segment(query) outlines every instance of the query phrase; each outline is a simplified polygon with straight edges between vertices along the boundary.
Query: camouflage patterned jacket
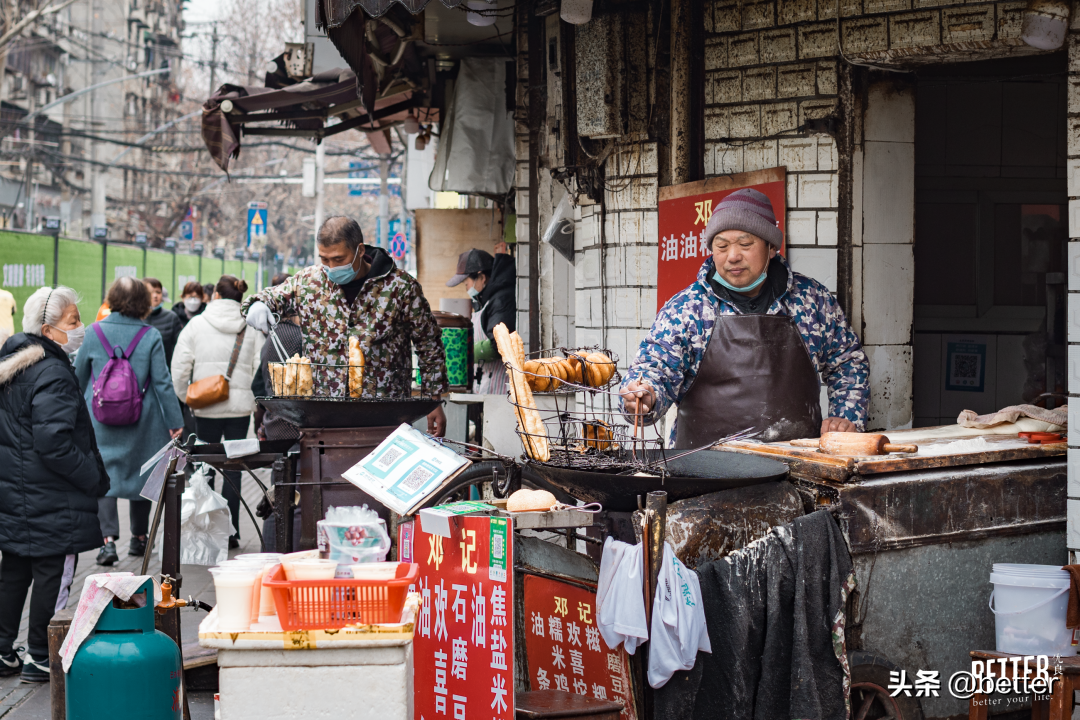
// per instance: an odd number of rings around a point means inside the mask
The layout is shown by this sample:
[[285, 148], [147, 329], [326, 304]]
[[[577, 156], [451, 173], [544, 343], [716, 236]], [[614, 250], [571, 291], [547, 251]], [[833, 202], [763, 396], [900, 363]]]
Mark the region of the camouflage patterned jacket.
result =
[[[298, 314], [305, 338], [305, 354], [313, 364], [348, 364], [348, 337], [356, 335], [365, 357], [363, 397], [409, 396], [413, 346], [418, 359], [423, 397], [434, 397], [449, 391], [441, 333], [420, 285], [415, 279], [397, 268], [387, 253], [380, 248], [366, 247], [366, 253], [372, 266], [359, 294], [350, 307], [343, 291], [330, 281], [319, 265], [304, 268], [283, 284], [265, 289], [243, 301], [242, 310], [245, 314], [253, 301], [261, 301], [281, 317]], [[346, 370], [315, 367], [313, 371], [315, 395], [347, 396]]]
[[[623, 389], [631, 380], [640, 380], [650, 385], [657, 393], [657, 406], [645, 417], [646, 423], [654, 423], [686, 394], [695, 378], [718, 315], [739, 314], [735, 307], [717, 297], [706, 280], [716, 271], [711, 256], [702, 266], [694, 283], [670, 299], [660, 311], [624, 378]], [[794, 320], [817, 371], [828, 388], [829, 415], [850, 420], [861, 430], [865, 429], [869, 404], [868, 362], [859, 342], [835, 299], [821, 283], [791, 270], [790, 266], [782, 256], [778, 256], [788, 271], [788, 289], [768, 308], [767, 315], [786, 314]]]

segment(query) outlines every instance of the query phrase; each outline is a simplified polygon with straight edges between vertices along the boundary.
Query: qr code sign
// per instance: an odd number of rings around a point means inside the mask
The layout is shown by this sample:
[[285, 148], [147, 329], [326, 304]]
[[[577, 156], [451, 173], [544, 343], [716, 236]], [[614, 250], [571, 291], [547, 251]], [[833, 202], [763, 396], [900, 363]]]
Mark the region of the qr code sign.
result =
[[408, 492], [412, 493], [417, 491], [427, 483], [427, 481], [435, 474], [430, 470], [422, 466], [417, 466], [401, 483], [402, 488]]
[[947, 389], [974, 392], [979, 392], [983, 391], [985, 368], [986, 346], [974, 343], [950, 343], [948, 348], [947, 383]]
[[377, 458], [373, 464], [381, 470], [387, 470], [397, 462], [405, 453], [404, 449], [396, 446], [389, 446], [382, 455]]

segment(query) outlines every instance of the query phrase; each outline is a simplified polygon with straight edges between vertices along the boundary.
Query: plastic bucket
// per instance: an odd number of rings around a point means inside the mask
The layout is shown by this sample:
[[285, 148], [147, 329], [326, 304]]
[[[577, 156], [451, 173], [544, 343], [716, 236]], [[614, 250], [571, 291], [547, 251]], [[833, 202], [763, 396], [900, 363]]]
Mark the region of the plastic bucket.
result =
[[1072, 631], [1066, 627], [1066, 615], [1070, 582], [1069, 574], [1058, 566], [1007, 564], [995, 564], [989, 580], [994, 586], [989, 605], [996, 618], [996, 651], [1027, 655], [1072, 656], [1077, 655], [1077, 647], [1072, 645]]

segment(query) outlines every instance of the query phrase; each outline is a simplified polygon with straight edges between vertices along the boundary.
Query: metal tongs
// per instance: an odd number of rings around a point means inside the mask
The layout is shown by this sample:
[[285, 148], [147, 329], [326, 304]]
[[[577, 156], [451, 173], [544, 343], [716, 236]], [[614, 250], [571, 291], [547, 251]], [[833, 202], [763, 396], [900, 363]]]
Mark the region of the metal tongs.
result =
[[751, 427], [719, 439], [713, 443], [709, 444], [668, 457], [662, 457], [645, 465], [645, 467], [635, 472], [645, 472], [655, 468], [662, 464], [705, 450], [713, 448], [718, 445], [731, 441], [744, 439], [753, 436], [757, 434], [756, 427]]
[[276, 333], [277, 328], [281, 321], [280, 316], [272, 313], [274, 320], [274, 326], [269, 335], [269, 337], [278, 356], [281, 362], [287, 362], [289, 358], [283, 345]]

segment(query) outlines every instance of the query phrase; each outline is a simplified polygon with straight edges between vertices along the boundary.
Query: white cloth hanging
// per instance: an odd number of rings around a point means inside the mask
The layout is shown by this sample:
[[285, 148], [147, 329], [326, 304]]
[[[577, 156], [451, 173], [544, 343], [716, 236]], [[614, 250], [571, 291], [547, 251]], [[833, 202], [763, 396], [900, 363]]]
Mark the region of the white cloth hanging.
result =
[[649, 638], [645, 612], [643, 584], [643, 558], [641, 545], [630, 545], [608, 537], [603, 548], [597, 591], [597, 628], [610, 649], [616, 649], [621, 642], [631, 656], [640, 644]]
[[711, 652], [711, 645], [707, 631], [698, 575], [684, 565], [675, 555], [669, 543], [665, 544], [652, 611], [648, 674], [649, 685], [655, 689], [663, 686], [676, 671], [693, 669], [698, 651]]

